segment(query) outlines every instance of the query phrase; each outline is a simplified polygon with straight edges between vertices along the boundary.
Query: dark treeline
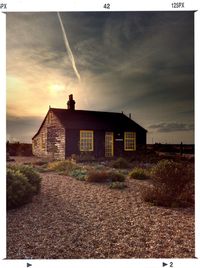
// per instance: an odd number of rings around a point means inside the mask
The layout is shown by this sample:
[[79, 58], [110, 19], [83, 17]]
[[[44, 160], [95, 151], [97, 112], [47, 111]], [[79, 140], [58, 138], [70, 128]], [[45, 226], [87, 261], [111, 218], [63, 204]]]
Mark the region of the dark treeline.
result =
[[7, 140], [6, 147], [6, 151], [9, 156], [32, 156], [32, 144], [16, 142], [15, 143], [11, 143], [8, 141]]
[[148, 150], [151, 150], [159, 152], [177, 153], [186, 154], [194, 154], [194, 144], [182, 144], [184, 143], [176, 144], [166, 144], [157, 143], [153, 144], [148, 144], [147, 147]]

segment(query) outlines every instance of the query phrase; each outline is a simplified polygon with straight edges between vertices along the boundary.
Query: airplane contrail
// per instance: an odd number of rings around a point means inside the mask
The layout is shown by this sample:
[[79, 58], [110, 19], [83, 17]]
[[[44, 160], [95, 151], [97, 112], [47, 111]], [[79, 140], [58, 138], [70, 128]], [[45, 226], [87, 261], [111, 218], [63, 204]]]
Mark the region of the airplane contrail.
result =
[[61, 17], [58, 11], [57, 13], [58, 17], [61, 27], [63, 35], [64, 41], [66, 48], [66, 50], [71, 61], [72, 65], [72, 66], [77, 77], [80, 82], [81, 78], [79, 73], [76, 67], [76, 65], [74, 57], [72, 51], [70, 47], [69, 42], [67, 38], [67, 37], [62, 21]]

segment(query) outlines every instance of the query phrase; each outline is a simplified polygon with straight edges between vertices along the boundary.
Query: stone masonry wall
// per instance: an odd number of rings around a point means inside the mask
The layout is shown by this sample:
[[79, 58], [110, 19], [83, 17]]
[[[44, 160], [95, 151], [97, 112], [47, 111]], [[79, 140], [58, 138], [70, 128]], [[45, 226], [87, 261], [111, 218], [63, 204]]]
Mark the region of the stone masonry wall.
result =
[[50, 157], [56, 159], [65, 159], [65, 130], [62, 125], [52, 111], [50, 111], [47, 116], [45, 121], [38, 135], [33, 139], [32, 143], [32, 147], [33, 155], [40, 157]]

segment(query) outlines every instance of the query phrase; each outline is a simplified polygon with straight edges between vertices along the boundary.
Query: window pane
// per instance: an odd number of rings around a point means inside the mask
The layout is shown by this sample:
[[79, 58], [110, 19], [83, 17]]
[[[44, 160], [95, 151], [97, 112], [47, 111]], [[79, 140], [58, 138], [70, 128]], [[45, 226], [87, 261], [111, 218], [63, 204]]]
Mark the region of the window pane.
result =
[[134, 132], [125, 132], [124, 139], [124, 148], [125, 150], [129, 150], [131, 151], [136, 150], [136, 133]]
[[80, 151], [93, 151], [93, 131], [89, 131], [85, 130], [87, 131], [80, 131]]

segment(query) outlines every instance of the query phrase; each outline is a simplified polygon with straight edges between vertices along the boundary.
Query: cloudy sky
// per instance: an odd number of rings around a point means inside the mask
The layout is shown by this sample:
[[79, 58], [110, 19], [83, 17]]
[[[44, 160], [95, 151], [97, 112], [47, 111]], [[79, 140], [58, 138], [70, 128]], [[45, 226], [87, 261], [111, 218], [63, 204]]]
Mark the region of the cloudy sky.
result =
[[31, 142], [31, 138], [37, 131], [49, 107], [66, 108], [66, 104], [69, 94], [73, 93], [76, 104], [76, 109], [107, 111], [131, 113], [133, 119], [148, 130], [148, 142], [177, 143], [194, 143], [194, 125], [194, 41], [193, 12], [98, 12], [82, 13], [72, 12], [60, 13], [67, 36], [72, 55], [66, 49], [60, 24], [57, 13], [38, 13], [7, 13], [7, 134], [7, 138], [12, 141]]

